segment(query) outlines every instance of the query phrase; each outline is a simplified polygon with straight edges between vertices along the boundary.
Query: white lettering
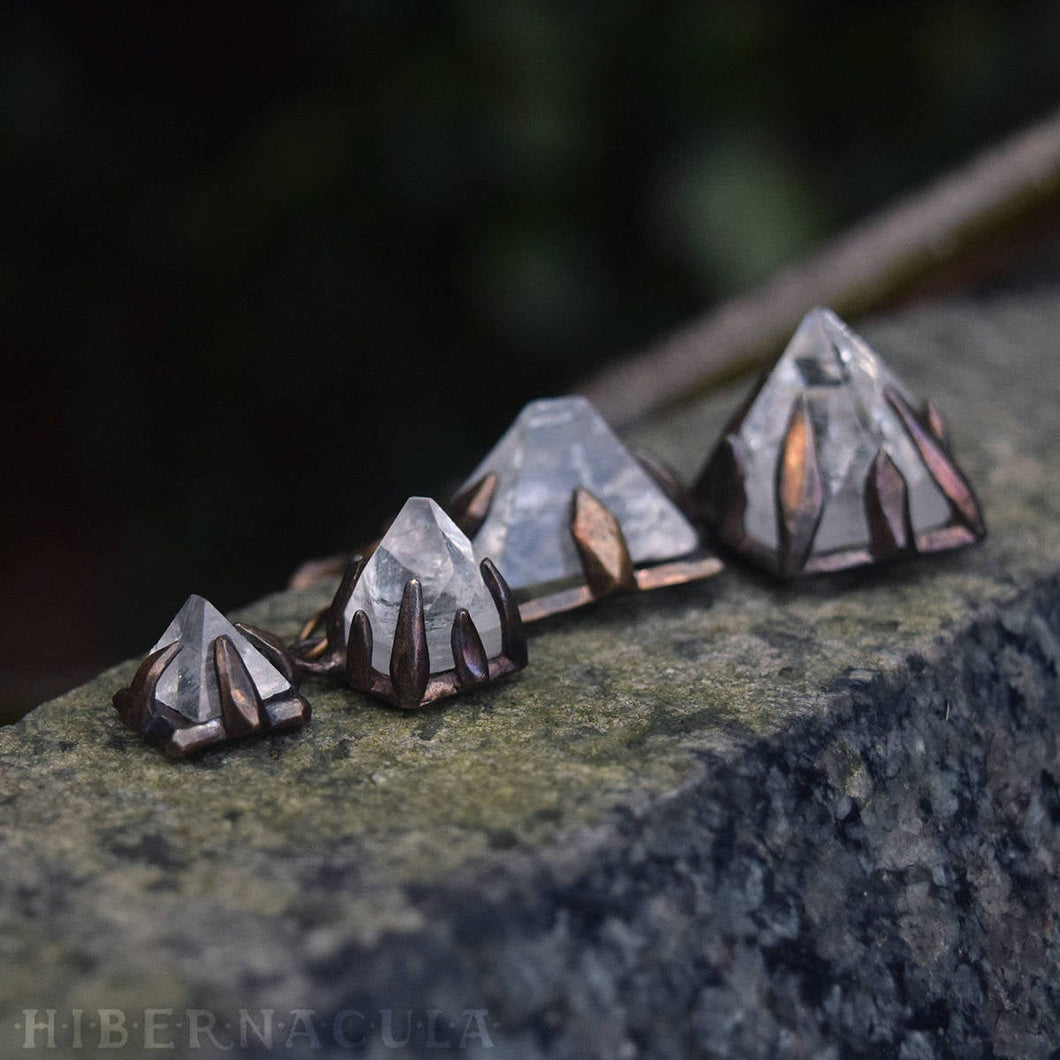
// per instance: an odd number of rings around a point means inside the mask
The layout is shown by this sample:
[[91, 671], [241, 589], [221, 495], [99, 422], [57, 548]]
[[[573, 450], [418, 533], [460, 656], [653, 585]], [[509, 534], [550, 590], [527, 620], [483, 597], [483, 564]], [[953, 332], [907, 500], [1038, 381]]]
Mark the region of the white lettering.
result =
[[291, 1026], [285, 1043], [287, 1048], [292, 1048], [296, 1037], [305, 1039], [311, 1048], [316, 1049], [321, 1048], [321, 1043], [313, 1021], [314, 1011], [301, 1009], [291, 1011]]
[[117, 1049], [124, 1048], [128, 1042], [128, 1033], [125, 1026], [126, 1018], [124, 1011], [117, 1009], [99, 1009], [98, 1013], [99, 1023], [99, 1049]]
[[[351, 1009], [339, 1012], [334, 1018], [332, 1031], [336, 1044], [345, 1049], [357, 1049], [363, 1047], [366, 1041], [363, 1027], [366, 1019], [364, 1013]], [[354, 1019], [360, 1022], [361, 1030], [359, 1036], [352, 1039], [347, 1033], [345, 1023]]]
[[165, 1042], [159, 1040], [158, 1035], [170, 1029], [170, 1020], [173, 1009], [144, 1009], [144, 1048], [150, 1050], [156, 1050], [174, 1049], [176, 1044], [172, 1040]]
[[464, 1011], [465, 1025], [460, 1044], [461, 1049], [467, 1048], [468, 1041], [473, 1038], [478, 1040], [484, 1048], [493, 1048], [493, 1043], [486, 1024], [488, 1009], [470, 1009]]
[[24, 1030], [24, 1048], [32, 1049], [37, 1047], [36, 1038], [37, 1031], [47, 1031], [47, 1036], [45, 1048], [56, 1048], [55, 1035], [55, 1021], [57, 1010], [49, 1009], [45, 1011], [46, 1019], [42, 1022], [37, 1021], [37, 1016], [40, 1010], [36, 1009], [24, 1009], [23, 1016], [25, 1021]]
[[221, 1050], [229, 1050], [234, 1047], [232, 1043], [225, 1044], [218, 1040], [215, 1033], [216, 1017], [210, 1010], [190, 1009], [187, 1011], [188, 1027], [188, 1047], [194, 1049], [202, 1048], [201, 1036], [205, 1035], [214, 1047]]
[[405, 1010], [406, 1028], [406, 1033], [403, 1040], [396, 1040], [393, 1031], [393, 1019], [394, 1009], [381, 1009], [381, 1035], [384, 1045], [389, 1048], [400, 1048], [408, 1045], [411, 1039], [412, 1031], [412, 1010]]
[[271, 1049], [273, 1045], [273, 1018], [275, 1009], [264, 1009], [260, 1011], [261, 1027], [256, 1024], [247, 1010], [240, 1010], [240, 1044], [242, 1048], [247, 1048], [249, 1044], [249, 1036], [252, 1032], [262, 1047]]

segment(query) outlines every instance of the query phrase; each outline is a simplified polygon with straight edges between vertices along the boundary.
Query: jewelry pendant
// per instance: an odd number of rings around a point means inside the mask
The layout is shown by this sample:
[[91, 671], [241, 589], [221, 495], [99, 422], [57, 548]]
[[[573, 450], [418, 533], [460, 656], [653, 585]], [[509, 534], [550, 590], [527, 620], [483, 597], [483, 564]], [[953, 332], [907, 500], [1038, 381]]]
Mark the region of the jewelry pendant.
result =
[[830, 310], [818, 308], [808, 313], [780, 358], [727, 427], [693, 489], [706, 522], [721, 542], [777, 575], [787, 577], [831, 571], [970, 544], [986, 535], [980, 507], [965, 477], [954, 462], [942, 418], [932, 403], [915, 412], [910, 394], [879, 356]]
[[292, 662], [281, 642], [268, 632], [243, 624], [232, 624], [203, 597], [191, 595], [136, 672], [130, 686], [115, 693], [113, 703], [124, 723], [171, 757], [184, 757], [211, 745], [260, 731], [299, 727], [310, 719], [311, 705], [295, 692]]
[[[518, 609], [507, 585], [488, 557], [477, 563], [467, 537], [433, 499], [410, 497], [373, 552], [352, 559], [329, 609], [303, 632], [303, 639], [293, 650], [298, 668], [309, 674], [344, 674], [350, 686], [407, 709], [415, 709], [442, 698], [482, 686], [527, 666], [526, 644]], [[324, 628], [324, 638], [312, 638], [321, 622]]]
[[710, 576], [721, 569], [721, 562], [701, 546], [699, 535], [684, 509], [688, 499], [679, 481], [651, 458], [640, 458], [629, 451], [585, 398], [571, 396], [530, 402], [467, 481], [450, 506], [455, 520], [472, 540], [476, 557], [490, 556], [515, 592], [524, 622], [579, 607], [612, 593], [651, 589]]

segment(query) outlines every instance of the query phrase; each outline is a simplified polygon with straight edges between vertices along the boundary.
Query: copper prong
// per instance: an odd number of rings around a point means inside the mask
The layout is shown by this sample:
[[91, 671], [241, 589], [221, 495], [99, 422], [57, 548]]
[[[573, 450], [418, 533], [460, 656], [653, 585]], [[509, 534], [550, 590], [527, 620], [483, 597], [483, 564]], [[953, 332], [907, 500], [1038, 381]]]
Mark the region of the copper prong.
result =
[[414, 578], [406, 582], [396, 624], [390, 664], [390, 674], [398, 704], [406, 709], [413, 709], [420, 706], [430, 677], [430, 665], [428, 653], [421, 583]]
[[304, 641], [309, 640], [324, 623], [326, 620], [330, 611], [330, 605], [321, 609], [316, 612], [304, 623], [299, 632], [298, 637], [298, 641]]
[[348, 681], [353, 688], [368, 689], [372, 683], [373, 634], [367, 613], [359, 609], [353, 616], [347, 644], [346, 659], [346, 673]]
[[922, 406], [921, 418], [935, 437], [945, 449], [950, 450], [950, 434], [948, 424], [941, 411], [932, 399], [927, 399]]
[[911, 518], [908, 488], [904, 477], [886, 450], [880, 448], [867, 475], [864, 490], [865, 513], [869, 529], [871, 553], [874, 559], [884, 559], [914, 548], [915, 544]]
[[[366, 562], [363, 554], [359, 554], [350, 559], [332, 602], [322, 613], [317, 615], [303, 628], [301, 637], [290, 650], [295, 671], [297, 675], [331, 676], [343, 670], [346, 648], [345, 625], [345, 611]], [[326, 636], [315, 641], [309, 640], [306, 635], [319, 628], [323, 621]]]
[[889, 386], [885, 392], [887, 400], [898, 415], [935, 483], [949, 502], [956, 518], [966, 526], [978, 539], [984, 537], [986, 530], [981, 509], [969, 484], [960, 471], [954, 464], [933, 432], [924, 426], [900, 393]]
[[809, 556], [823, 509], [823, 490], [819, 473], [814, 429], [805, 397], [800, 395], [793, 410], [781, 449], [776, 472], [776, 490], [779, 548], [779, 566], [781, 575], [790, 576], [800, 573]]
[[462, 688], [470, 688], [489, 681], [489, 668], [488, 659], [480, 636], [468, 610], [463, 608], [457, 610], [454, 616], [451, 632], [451, 645], [457, 677]]
[[351, 559], [347, 566], [335, 595], [328, 609], [326, 620], [326, 634], [329, 651], [338, 652], [344, 640], [345, 610], [353, 594], [358, 579], [366, 562], [363, 554], [358, 554]]
[[502, 637], [502, 656], [509, 660], [515, 669], [520, 669], [526, 666], [528, 661], [528, 652], [520, 609], [510, 588], [491, 559], [485, 557], [480, 564], [480, 571], [499, 614]]
[[128, 689], [121, 690], [114, 695], [113, 703], [123, 722], [130, 728], [142, 733], [153, 700], [157, 684], [165, 670], [181, 650], [179, 640], [161, 648], [147, 656], [138, 668]]
[[586, 580], [594, 596], [598, 598], [622, 591], [634, 591], [637, 586], [633, 565], [625, 538], [617, 519], [604, 504], [586, 489], [579, 487], [573, 492], [571, 514], [571, 532], [580, 557]]
[[216, 638], [213, 644], [214, 663], [218, 686], [222, 720], [226, 734], [230, 737], [241, 737], [261, 727], [260, 704], [253, 681], [232, 640], [226, 634]]

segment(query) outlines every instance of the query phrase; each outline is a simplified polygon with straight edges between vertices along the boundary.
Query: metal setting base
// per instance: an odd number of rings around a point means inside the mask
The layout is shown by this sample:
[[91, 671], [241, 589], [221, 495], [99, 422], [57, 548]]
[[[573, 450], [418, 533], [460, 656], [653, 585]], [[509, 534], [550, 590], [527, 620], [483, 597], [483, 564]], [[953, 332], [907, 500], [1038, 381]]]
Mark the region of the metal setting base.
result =
[[[262, 701], [243, 662], [229, 636], [220, 636], [212, 644], [214, 665], [219, 689], [221, 716], [197, 724], [155, 699], [155, 689], [164, 671], [180, 652], [180, 644], [171, 644], [149, 655], [138, 669], [129, 687], [114, 693], [113, 704], [123, 722], [171, 758], [186, 757], [213, 745], [242, 737], [258, 731], [280, 731], [301, 727], [311, 718], [311, 707], [307, 700], [293, 693]], [[293, 672], [289, 657], [279, 641], [271, 634], [252, 626], [237, 624], [237, 628], [291, 681]]]
[[[349, 686], [409, 711], [478, 687], [525, 668], [528, 660], [526, 642], [518, 606], [507, 584], [489, 558], [482, 561], [479, 568], [499, 615], [502, 641], [501, 653], [489, 659], [486, 655], [478, 631], [467, 609], [458, 609], [453, 620], [450, 640], [455, 666], [450, 670], [430, 672], [421, 583], [413, 578], [405, 584], [394, 637], [389, 673], [381, 672], [372, 665], [373, 634], [368, 616], [363, 610], [355, 612], [347, 639], [344, 614], [366, 561], [361, 555], [350, 561], [331, 606], [308, 623], [299, 642], [292, 649], [296, 668], [303, 673], [321, 676], [344, 676]], [[321, 639], [312, 636], [322, 625], [326, 633]]]
[[[648, 591], [712, 577], [723, 569], [723, 562], [712, 553], [702, 550], [687, 555], [678, 559], [634, 568], [635, 585], [631, 591]], [[587, 583], [522, 601], [519, 605], [520, 615], [524, 623], [533, 623], [549, 616], [586, 606], [603, 597], [595, 593]]]
[[579, 488], [572, 493], [570, 531], [578, 552], [585, 578], [584, 584], [536, 596], [530, 596], [520, 603], [520, 614], [525, 622], [533, 622], [554, 614], [575, 609], [611, 595], [662, 588], [709, 577], [719, 572], [724, 566], [719, 559], [703, 549], [669, 560], [637, 566], [633, 564], [621, 526], [612, 512], [587, 490]]

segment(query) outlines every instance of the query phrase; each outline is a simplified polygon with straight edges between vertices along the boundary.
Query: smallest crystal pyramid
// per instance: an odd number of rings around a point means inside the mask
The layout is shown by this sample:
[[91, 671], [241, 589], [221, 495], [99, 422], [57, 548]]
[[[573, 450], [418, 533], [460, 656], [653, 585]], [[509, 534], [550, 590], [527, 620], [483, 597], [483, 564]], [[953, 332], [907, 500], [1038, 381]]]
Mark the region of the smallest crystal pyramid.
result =
[[722, 541], [777, 574], [787, 576], [836, 570], [914, 553], [951, 548], [977, 541], [986, 533], [981, 511], [969, 484], [953, 460], [941, 417], [931, 404], [914, 412], [912, 395], [869, 346], [828, 309], [816, 308], [806, 315], [789, 344], [711, 454], [694, 490], [708, 522]]
[[279, 729], [301, 725], [309, 718], [309, 704], [294, 692], [292, 670], [282, 643], [270, 634], [249, 626], [234, 626], [204, 598], [192, 594], [169, 625], [137, 672], [130, 687], [117, 692], [113, 702], [126, 724], [142, 733], [148, 741], [161, 745], [170, 756], [183, 756], [207, 746], [263, 728]]
[[155, 690], [155, 697], [159, 702], [194, 722], [205, 722], [218, 715], [219, 689], [213, 657], [213, 646], [218, 637], [228, 636], [248, 672], [261, 699], [265, 700], [292, 691], [290, 681], [260, 654], [250, 643], [215, 607], [202, 597], [192, 594], [152, 648], [152, 653], [179, 642], [181, 649], [172, 663], [164, 670]]

